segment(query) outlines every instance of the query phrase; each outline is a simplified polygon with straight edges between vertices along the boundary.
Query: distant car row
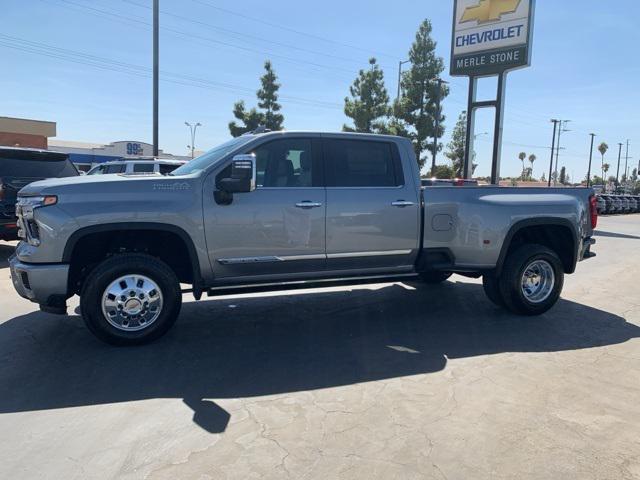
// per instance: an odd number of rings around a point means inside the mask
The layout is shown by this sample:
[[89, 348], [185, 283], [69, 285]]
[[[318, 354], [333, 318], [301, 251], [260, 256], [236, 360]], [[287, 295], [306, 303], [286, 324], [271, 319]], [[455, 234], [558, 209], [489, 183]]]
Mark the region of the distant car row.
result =
[[[66, 154], [44, 150], [10, 147], [0, 147], [0, 240], [16, 240], [18, 231], [15, 207], [18, 191], [28, 184], [45, 179], [77, 176], [81, 174]], [[89, 171], [87, 175], [114, 174], [147, 175], [167, 175], [185, 163], [184, 161], [139, 158], [131, 160], [115, 161], [98, 165]]]
[[599, 214], [606, 215], [640, 213], [640, 195], [612, 195], [605, 194], [597, 196], [598, 202], [597, 206]]

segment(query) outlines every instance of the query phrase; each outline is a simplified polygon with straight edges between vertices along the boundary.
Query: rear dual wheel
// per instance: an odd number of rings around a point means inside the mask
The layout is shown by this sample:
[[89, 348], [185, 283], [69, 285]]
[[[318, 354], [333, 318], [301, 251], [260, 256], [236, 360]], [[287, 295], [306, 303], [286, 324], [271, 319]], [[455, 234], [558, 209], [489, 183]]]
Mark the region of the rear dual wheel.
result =
[[485, 292], [490, 300], [496, 305], [505, 307], [517, 315], [532, 316], [541, 315], [553, 307], [559, 300], [564, 281], [564, 268], [560, 259], [556, 253], [545, 246], [533, 244], [527, 244], [519, 247], [507, 257], [502, 271], [499, 277], [489, 273], [483, 277], [483, 284]]

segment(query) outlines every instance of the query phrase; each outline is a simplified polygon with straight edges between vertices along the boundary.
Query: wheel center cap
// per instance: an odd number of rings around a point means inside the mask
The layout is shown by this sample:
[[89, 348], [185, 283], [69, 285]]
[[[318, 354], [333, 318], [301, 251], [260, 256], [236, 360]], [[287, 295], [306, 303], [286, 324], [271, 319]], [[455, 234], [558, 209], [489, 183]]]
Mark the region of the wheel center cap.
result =
[[134, 315], [139, 313], [142, 309], [142, 304], [138, 299], [134, 298], [127, 300], [124, 305], [124, 309], [126, 313]]

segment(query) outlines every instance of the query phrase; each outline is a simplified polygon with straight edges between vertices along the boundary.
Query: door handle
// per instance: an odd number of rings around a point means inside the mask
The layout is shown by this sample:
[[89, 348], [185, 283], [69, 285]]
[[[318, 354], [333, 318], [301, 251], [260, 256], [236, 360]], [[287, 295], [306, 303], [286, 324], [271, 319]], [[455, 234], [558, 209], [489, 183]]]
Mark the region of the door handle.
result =
[[391, 205], [397, 207], [402, 208], [414, 206], [415, 204], [416, 203], [402, 200], [398, 200], [398, 201], [392, 203]]
[[294, 205], [298, 208], [307, 209], [319, 208], [323, 206], [323, 204], [318, 202], [304, 201], [302, 202], [297, 203]]

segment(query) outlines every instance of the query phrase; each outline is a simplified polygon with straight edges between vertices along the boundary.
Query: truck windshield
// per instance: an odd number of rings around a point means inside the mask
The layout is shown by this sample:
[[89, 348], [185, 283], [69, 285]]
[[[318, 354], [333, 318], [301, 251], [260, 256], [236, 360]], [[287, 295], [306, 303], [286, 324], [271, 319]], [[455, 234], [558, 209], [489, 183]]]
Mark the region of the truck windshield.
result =
[[176, 176], [187, 175], [200, 172], [219, 161], [231, 152], [254, 139], [254, 137], [248, 135], [233, 139], [216, 147], [199, 157], [190, 161], [184, 165], [170, 173], [171, 176]]

